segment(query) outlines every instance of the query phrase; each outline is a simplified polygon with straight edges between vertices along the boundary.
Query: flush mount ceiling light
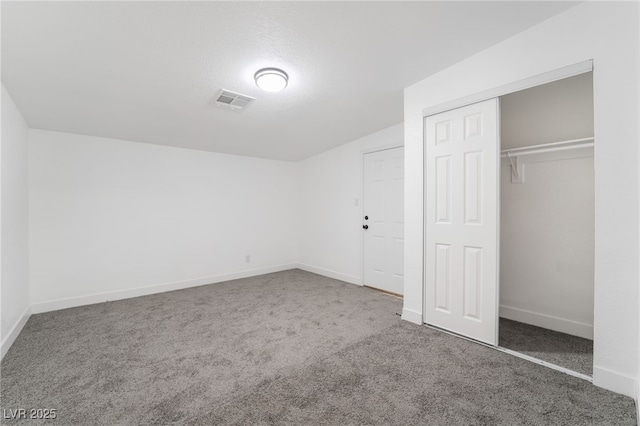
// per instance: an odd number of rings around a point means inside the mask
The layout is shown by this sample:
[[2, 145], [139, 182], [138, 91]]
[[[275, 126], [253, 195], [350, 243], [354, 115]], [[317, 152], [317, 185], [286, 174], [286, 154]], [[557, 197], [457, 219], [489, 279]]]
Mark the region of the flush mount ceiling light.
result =
[[287, 87], [288, 81], [288, 75], [282, 70], [275, 68], [263, 68], [255, 73], [254, 78], [257, 86], [263, 90], [270, 92], [277, 92], [282, 90]]

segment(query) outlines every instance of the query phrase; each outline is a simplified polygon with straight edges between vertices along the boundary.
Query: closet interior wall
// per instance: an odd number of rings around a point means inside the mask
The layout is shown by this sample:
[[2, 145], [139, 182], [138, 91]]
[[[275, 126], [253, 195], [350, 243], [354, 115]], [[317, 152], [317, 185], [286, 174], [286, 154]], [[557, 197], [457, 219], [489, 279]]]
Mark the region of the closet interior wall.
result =
[[[501, 182], [500, 316], [506, 318], [586, 338], [593, 339], [594, 297], [594, 175], [593, 149], [587, 146], [538, 154], [520, 155], [518, 159], [524, 182], [512, 183], [512, 164], [508, 157], [502, 157]], [[503, 153], [512, 149], [593, 137], [593, 102], [592, 73], [587, 73], [501, 97], [501, 149]], [[581, 144], [590, 144], [594, 140], [590, 139]]]

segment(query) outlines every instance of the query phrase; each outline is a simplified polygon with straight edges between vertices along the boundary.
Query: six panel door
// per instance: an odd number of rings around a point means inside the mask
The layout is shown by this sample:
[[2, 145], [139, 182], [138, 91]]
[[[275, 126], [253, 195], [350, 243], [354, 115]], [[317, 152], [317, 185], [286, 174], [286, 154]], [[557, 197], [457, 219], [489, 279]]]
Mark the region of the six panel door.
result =
[[498, 226], [499, 150], [499, 99], [493, 99], [425, 118], [425, 278], [424, 322], [493, 345], [497, 345], [498, 307], [498, 256], [499, 230]]
[[364, 197], [362, 222], [364, 235], [364, 284], [372, 287], [398, 294], [403, 294], [404, 278], [404, 149], [400, 147], [371, 153], [364, 154]]

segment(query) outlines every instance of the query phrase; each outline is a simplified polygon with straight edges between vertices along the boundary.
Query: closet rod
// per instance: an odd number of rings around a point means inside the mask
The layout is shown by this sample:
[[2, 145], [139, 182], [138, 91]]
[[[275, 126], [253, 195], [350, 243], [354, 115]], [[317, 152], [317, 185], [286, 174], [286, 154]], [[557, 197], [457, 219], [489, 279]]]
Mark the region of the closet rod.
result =
[[536, 153], [548, 152], [590, 147], [594, 146], [594, 140], [593, 136], [588, 138], [584, 138], [564, 141], [544, 144], [530, 146], [526, 147], [507, 149], [501, 151], [501, 156], [506, 157], [510, 155], [518, 156]]

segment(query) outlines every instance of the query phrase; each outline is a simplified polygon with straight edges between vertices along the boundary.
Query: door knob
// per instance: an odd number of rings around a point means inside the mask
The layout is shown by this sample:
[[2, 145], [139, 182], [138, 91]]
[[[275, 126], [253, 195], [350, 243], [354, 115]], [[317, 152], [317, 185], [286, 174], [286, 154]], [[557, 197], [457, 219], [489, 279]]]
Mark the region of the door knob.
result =
[[363, 225], [363, 229], [367, 230], [368, 229], [368, 225]]

